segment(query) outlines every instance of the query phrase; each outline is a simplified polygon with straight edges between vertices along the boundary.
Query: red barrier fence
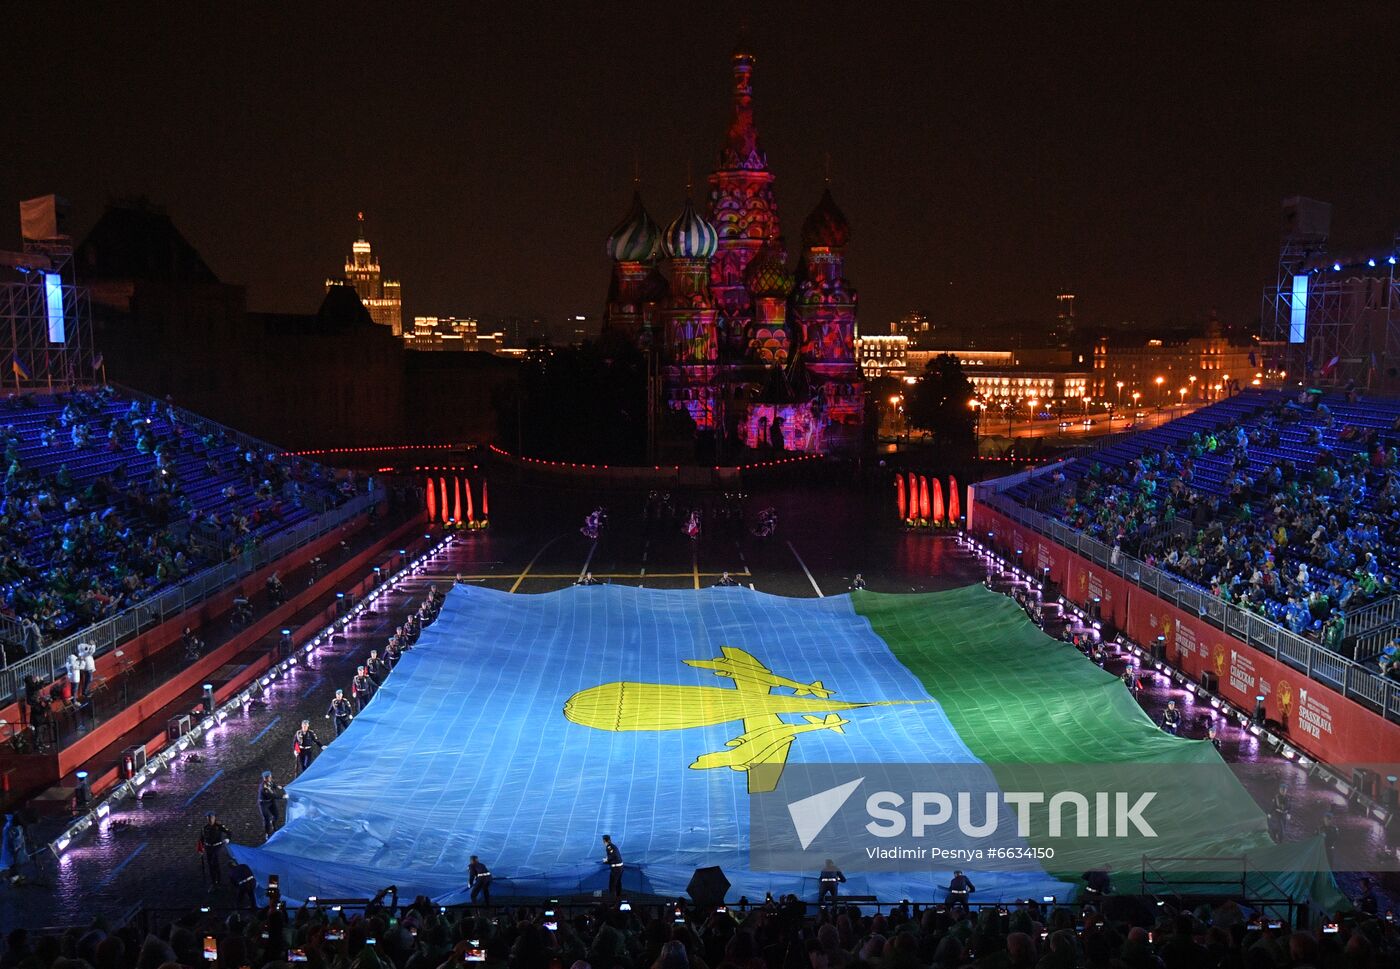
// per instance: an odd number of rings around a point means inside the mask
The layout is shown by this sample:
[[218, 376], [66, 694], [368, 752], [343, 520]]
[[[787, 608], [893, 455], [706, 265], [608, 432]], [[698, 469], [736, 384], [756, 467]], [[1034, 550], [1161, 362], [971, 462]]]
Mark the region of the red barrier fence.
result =
[[1334, 690], [1104, 568], [977, 503], [969, 532], [1027, 570], [1046, 570], [1066, 598], [1087, 610], [1097, 596], [1101, 616], [1144, 647], [1164, 636], [1168, 662], [1197, 681], [1205, 671], [1218, 677], [1218, 695], [1245, 711], [1254, 711], [1257, 697], [1263, 696], [1268, 718], [1278, 722], [1291, 742], [1316, 759], [1337, 765], [1400, 762], [1400, 726], [1346, 698]]

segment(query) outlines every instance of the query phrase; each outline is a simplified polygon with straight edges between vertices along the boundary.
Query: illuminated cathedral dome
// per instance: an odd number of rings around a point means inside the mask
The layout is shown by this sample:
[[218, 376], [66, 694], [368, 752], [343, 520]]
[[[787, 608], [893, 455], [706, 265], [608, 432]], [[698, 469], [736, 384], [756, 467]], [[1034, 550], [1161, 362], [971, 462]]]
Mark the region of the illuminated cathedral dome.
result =
[[660, 239], [660, 229], [646, 211], [639, 193], [635, 191], [632, 204], [626, 216], [610, 234], [607, 241], [607, 253], [612, 260], [620, 262], [648, 262], [655, 256]]
[[718, 240], [716, 229], [706, 220], [695, 212], [691, 200], [687, 198], [684, 210], [665, 230], [662, 237], [662, 248], [667, 257], [679, 259], [708, 259], [714, 255]]
[[802, 243], [805, 248], [820, 248], [843, 249], [849, 241], [850, 227], [846, 218], [834, 201], [828, 187], [824, 192], [819, 202], [803, 223], [802, 232]]
[[787, 268], [786, 252], [779, 239], [770, 239], [749, 263], [745, 270], [744, 281], [750, 293], [756, 297], [785, 297], [790, 294], [794, 286], [794, 273]]

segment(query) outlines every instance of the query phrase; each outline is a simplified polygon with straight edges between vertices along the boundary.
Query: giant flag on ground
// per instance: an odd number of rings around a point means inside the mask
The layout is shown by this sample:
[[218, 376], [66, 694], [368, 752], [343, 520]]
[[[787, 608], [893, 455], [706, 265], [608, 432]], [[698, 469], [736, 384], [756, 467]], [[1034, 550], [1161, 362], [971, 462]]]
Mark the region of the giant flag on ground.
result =
[[[1164, 736], [1147, 719], [1115, 679], [1034, 628], [1011, 602], [980, 587], [926, 595], [785, 599], [738, 588], [671, 591], [600, 585], [526, 596], [461, 585], [448, 595], [439, 619], [403, 659], [365, 712], [292, 786], [287, 825], [262, 846], [233, 848], [261, 877], [277, 873], [286, 898], [370, 896], [392, 882], [404, 897], [422, 893], [444, 902], [464, 900], [467, 856], [478, 853], [493, 871], [497, 896], [596, 892], [607, 884], [599, 837], [610, 833], [627, 862], [626, 891], [680, 896], [696, 867], [719, 864], [734, 885], [730, 896], [790, 892], [816, 897], [816, 872], [761, 872], [748, 869], [749, 792], [771, 789], [786, 764], [979, 764], [1026, 761], [1214, 762], [1231, 788], [1208, 805], [1186, 801], [1183, 830], [1208, 831], [1207, 849], [1243, 851], [1267, 846], [1263, 818], [1208, 745]], [[917, 872], [848, 873], [846, 892], [887, 898], [941, 898], [953, 864]], [[1069, 892], [1057, 874], [1034, 870], [974, 874], [981, 898], [993, 901]]]

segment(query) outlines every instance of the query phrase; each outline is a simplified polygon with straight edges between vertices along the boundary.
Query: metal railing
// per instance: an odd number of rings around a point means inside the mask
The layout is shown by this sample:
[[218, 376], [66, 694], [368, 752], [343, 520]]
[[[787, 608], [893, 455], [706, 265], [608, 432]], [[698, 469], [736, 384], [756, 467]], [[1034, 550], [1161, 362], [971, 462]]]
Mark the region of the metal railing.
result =
[[344, 504], [288, 529], [271, 534], [236, 558], [194, 573], [184, 581], [95, 624], [73, 633], [35, 653], [0, 667], [0, 704], [22, 696], [24, 679], [31, 674], [37, 675], [46, 683], [54, 679], [77, 643], [92, 643], [97, 647], [96, 656], [109, 652], [139, 633], [182, 613], [241, 579], [339, 527], [366, 511], [379, 501], [378, 491], [372, 488], [368, 493], [357, 495]]
[[1258, 615], [1221, 600], [1210, 593], [1071, 528], [998, 492], [991, 481], [975, 486], [975, 502], [992, 509], [1134, 583], [1145, 590], [1201, 618], [1285, 664], [1393, 721], [1400, 722], [1400, 683], [1381, 677], [1378, 673]]
[[1367, 604], [1347, 613], [1346, 620], [1349, 634], [1359, 634], [1383, 626], [1391, 626], [1400, 620], [1400, 596], [1392, 594]]

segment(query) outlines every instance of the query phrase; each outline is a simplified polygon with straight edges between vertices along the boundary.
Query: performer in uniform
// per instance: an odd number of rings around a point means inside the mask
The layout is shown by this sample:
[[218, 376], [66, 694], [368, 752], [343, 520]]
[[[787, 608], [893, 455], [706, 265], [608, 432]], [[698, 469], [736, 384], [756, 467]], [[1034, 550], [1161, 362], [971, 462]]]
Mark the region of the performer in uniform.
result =
[[477, 855], [471, 855], [468, 870], [472, 904], [476, 904], [478, 895], [482, 895], [485, 906], [490, 906], [490, 889], [492, 878], [492, 873], [479, 859]]
[[620, 898], [622, 894], [623, 860], [619, 850], [608, 834], [603, 834], [602, 839], [605, 850], [605, 862], [609, 867], [609, 893], [615, 897]]
[[257, 908], [255, 893], [256, 889], [256, 878], [250, 867], [242, 863], [236, 863], [230, 867], [230, 875], [236, 889], [235, 907], [253, 909]]
[[355, 703], [356, 713], [361, 713], [373, 697], [375, 690], [374, 682], [368, 675], [365, 667], [362, 665], [357, 667], [357, 672], [352, 681], [352, 693]]
[[1276, 843], [1282, 843], [1286, 835], [1286, 824], [1289, 813], [1289, 800], [1286, 785], [1281, 783], [1272, 801], [1268, 815], [1268, 825], [1269, 833]]
[[310, 720], [302, 720], [300, 729], [294, 734], [293, 752], [298, 764], [298, 774], [305, 771], [310, 765], [313, 758], [312, 749], [313, 745], [318, 750], [324, 749], [324, 746], [310, 726]]
[[846, 881], [844, 874], [836, 867], [833, 859], [826, 859], [824, 866], [819, 876], [819, 887], [818, 906], [824, 904], [829, 897], [830, 902], [834, 904], [836, 900], [838, 891], [838, 885]]
[[328, 709], [326, 719], [333, 719], [334, 736], [338, 738], [350, 724], [353, 718], [352, 708], [349, 700], [345, 698], [343, 689], [337, 689]]
[[230, 833], [226, 827], [217, 821], [215, 813], [209, 812], [206, 816], [206, 823], [200, 835], [200, 846], [206, 870], [210, 880], [209, 890], [212, 891], [222, 884], [222, 855], [230, 840]]
[[265, 836], [270, 837], [279, 819], [279, 808], [281, 803], [287, 796], [284, 788], [274, 782], [272, 772], [265, 769], [262, 773], [258, 794], [258, 805], [264, 824]]
[[946, 903], [950, 906], [957, 904], [966, 908], [969, 895], [976, 891], [975, 886], [961, 870], [955, 870], [954, 875], [950, 883]]
[[377, 650], [371, 650], [365, 668], [376, 687], [381, 686], [387, 676], [388, 670], [382, 659], [380, 658]]
[[1181, 718], [1180, 711], [1177, 709], [1175, 700], [1170, 700], [1162, 716], [1162, 729], [1166, 732], [1174, 736], [1178, 734], [1181, 723]]

